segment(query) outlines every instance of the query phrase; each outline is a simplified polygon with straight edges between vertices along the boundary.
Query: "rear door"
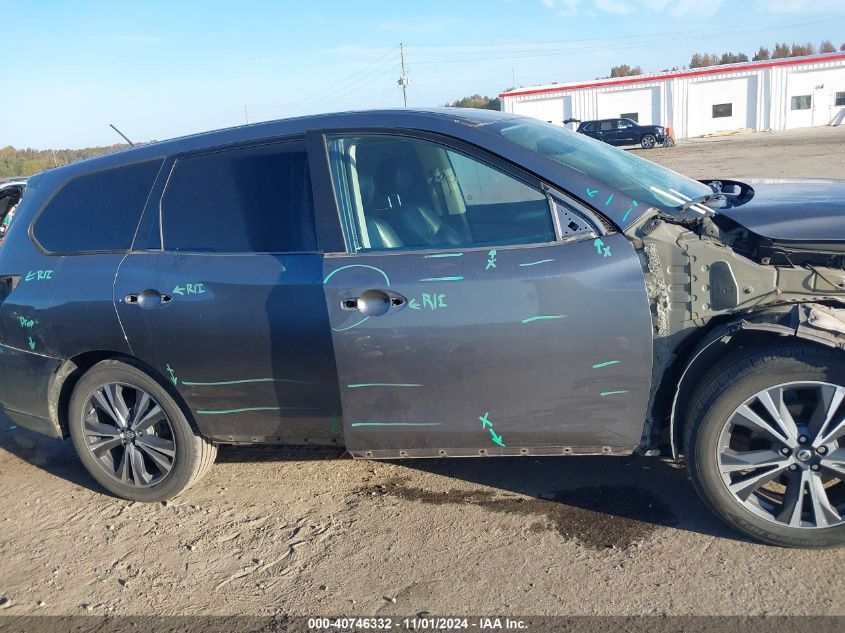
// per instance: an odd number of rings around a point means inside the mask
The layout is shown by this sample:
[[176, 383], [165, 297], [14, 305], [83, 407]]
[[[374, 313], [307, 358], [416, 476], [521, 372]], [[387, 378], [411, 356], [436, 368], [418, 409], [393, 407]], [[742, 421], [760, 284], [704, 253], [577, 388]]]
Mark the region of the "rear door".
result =
[[322, 290], [322, 257], [317, 248], [308, 164], [303, 140], [295, 140], [181, 156], [169, 164], [146, 214], [134, 249], [121, 263], [115, 285], [114, 300], [133, 353], [151, 366], [182, 395], [203, 433], [220, 441], [332, 443], [340, 437], [338, 396], [327, 313]]
[[629, 242], [622, 235], [610, 235], [559, 194], [549, 195], [534, 178], [454, 140], [421, 134], [361, 134], [329, 135], [327, 141], [335, 192], [348, 244], [346, 252], [327, 255], [323, 278], [340, 385], [346, 446], [354, 455], [377, 457], [625, 451], [639, 444], [649, 392], [651, 365], [651, 321], [640, 263]]

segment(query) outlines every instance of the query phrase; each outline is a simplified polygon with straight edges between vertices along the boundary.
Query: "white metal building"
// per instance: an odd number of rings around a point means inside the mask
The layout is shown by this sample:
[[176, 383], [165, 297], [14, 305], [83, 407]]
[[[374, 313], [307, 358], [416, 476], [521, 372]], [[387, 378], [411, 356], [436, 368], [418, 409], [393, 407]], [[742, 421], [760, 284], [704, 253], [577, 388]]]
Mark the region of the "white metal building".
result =
[[568, 119], [590, 120], [623, 117], [631, 118], [642, 124], [655, 124], [673, 127], [677, 139], [746, 128], [758, 131], [845, 124], [845, 52], [820, 55], [700, 68], [668, 73], [515, 89], [500, 95], [503, 110], [526, 115], [559, 124]]

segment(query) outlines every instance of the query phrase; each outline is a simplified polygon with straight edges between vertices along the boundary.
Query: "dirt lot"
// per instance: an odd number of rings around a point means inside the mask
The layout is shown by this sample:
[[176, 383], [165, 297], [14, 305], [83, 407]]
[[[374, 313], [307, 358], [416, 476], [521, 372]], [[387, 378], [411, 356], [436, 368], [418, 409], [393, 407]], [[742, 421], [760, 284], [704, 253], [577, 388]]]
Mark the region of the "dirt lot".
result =
[[[410, 615], [414, 613], [524, 615], [561, 614], [845, 614], [845, 550], [821, 552], [790, 551], [753, 544], [728, 530], [702, 508], [681, 467], [649, 458], [576, 458], [379, 462], [340, 460], [326, 452], [224, 447], [210, 477], [175, 502], [166, 504], [129, 503], [105, 495], [83, 471], [70, 446], [26, 432], [4, 418], [0, 422], [0, 614], [315, 614]], [[845, 177], [845, 128], [703, 140], [639, 153], [695, 177], [759, 176]]]

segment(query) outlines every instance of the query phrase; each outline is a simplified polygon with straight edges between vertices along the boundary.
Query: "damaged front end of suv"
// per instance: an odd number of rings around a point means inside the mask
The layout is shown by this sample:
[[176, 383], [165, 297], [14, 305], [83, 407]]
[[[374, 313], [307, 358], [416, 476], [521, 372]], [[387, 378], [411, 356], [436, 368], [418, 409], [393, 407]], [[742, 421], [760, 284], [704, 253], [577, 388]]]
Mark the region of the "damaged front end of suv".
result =
[[759, 345], [775, 337], [795, 337], [833, 348], [845, 348], [845, 230], [833, 221], [845, 214], [845, 185], [836, 181], [703, 181], [714, 193], [701, 201], [690, 201], [675, 215], [653, 207], [625, 232], [641, 255], [655, 324], [655, 354], [652, 415], [644, 439], [646, 445], [669, 447], [676, 458], [684, 451], [682, 421], [686, 418], [694, 386], [728, 350]]

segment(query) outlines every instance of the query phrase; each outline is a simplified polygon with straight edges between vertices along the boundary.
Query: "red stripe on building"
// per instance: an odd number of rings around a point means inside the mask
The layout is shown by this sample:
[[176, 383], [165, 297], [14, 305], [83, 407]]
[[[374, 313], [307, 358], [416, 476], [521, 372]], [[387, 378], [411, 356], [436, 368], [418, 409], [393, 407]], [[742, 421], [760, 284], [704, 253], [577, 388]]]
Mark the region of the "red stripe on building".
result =
[[498, 94], [499, 98], [538, 94], [573, 91], [580, 89], [653, 82], [677, 78], [743, 72], [756, 69], [840, 60], [845, 60], [845, 52], [841, 54], [766, 61], [739, 66], [721, 68], [715, 67], [699, 70], [693, 70], [662, 75], [644, 76], [631, 77], [606, 81], [599, 81], [574, 85], [558, 86], [547, 88], [523, 90]]

